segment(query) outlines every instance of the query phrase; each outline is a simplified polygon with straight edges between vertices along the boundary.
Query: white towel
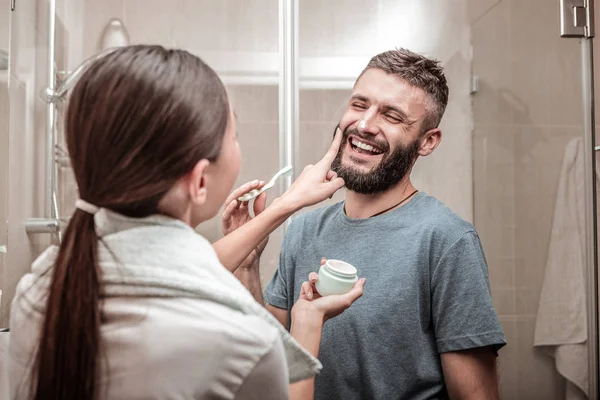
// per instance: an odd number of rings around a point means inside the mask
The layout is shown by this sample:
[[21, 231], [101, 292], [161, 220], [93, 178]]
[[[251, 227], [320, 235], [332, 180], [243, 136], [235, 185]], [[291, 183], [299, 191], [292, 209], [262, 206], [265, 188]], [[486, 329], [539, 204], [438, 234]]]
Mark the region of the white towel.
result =
[[[95, 216], [96, 232], [99, 237], [99, 264], [102, 274], [104, 297], [144, 296], [155, 297], [181, 297], [200, 298], [222, 304], [246, 314], [259, 316], [279, 331], [285, 350], [291, 383], [312, 377], [319, 373], [322, 367], [321, 363], [299, 344], [275, 318], [261, 305], [255, 301], [251, 294], [234, 275], [222, 266], [211, 244], [182, 221], [159, 215], [141, 219], [129, 218], [102, 208]], [[57, 247], [50, 247], [32, 264], [32, 270], [38, 278], [34, 284], [48, 285], [51, 274], [44, 273], [53, 266], [58, 251]], [[25, 291], [23, 297], [35, 296], [36, 291]], [[29, 302], [34, 305], [40, 303], [33, 298]]]
[[571, 383], [567, 386], [567, 398], [581, 398], [582, 393], [571, 387], [572, 383], [585, 394], [585, 398], [588, 394], [588, 360], [587, 337], [585, 246], [583, 147], [582, 139], [578, 138], [571, 141], [567, 146], [563, 161], [554, 213], [552, 229], [543, 285], [537, 315], [534, 342], [534, 346], [543, 346], [554, 359], [557, 371]]

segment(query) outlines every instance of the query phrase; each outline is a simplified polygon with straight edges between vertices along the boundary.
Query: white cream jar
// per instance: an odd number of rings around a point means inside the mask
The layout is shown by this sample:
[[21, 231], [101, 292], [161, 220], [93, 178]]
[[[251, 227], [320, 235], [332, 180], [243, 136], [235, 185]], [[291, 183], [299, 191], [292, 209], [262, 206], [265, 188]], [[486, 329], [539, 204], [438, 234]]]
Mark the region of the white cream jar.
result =
[[351, 290], [351, 289], [358, 280], [357, 273], [357, 269], [352, 265], [340, 260], [327, 260], [326, 263], [321, 266], [318, 273], [319, 277], [315, 285], [317, 290], [321, 296], [326, 296], [336, 294], [344, 294]]

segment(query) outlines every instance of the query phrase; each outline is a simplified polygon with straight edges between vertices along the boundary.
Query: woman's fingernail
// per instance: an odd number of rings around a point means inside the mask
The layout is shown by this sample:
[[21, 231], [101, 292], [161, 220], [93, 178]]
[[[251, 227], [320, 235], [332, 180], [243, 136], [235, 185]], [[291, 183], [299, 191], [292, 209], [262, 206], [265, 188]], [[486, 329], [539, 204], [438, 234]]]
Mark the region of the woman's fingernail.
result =
[[307, 292], [307, 297], [310, 299], [312, 299], [312, 292], [308, 291], [310, 292]]

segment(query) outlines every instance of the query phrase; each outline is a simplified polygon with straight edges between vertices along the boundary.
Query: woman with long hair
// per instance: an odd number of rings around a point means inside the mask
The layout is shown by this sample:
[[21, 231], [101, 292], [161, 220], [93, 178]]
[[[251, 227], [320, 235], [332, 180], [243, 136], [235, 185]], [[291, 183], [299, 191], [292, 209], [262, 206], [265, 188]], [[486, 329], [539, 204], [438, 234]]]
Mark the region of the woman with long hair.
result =
[[340, 134], [320, 163], [306, 168], [289, 190], [256, 217], [213, 245], [196, 233], [194, 227], [216, 215], [239, 174], [241, 157], [236, 135], [236, 121], [224, 86], [212, 68], [188, 52], [147, 45], [122, 47], [90, 65], [70, 94], [65, 123], [66, 142], [79, 192], [76, 208], [64, 233], [60, 247], [51, 246], [33, 263], [32, 272], [20, 280], [11, 311], [11, 337], [9, 347], [10, 397], [21, 399], [258, 399], [311, 398], [311, 380], [322, 367], [316, 357], [324, 320], [336, 316], [362, 295], [362, 280], [348, 295], [314, 299], [310, 284], [297, 302], [290, 334], [262, 307], [231, 273], [277, 226], [299, 209], [325, 200], [345, 184], [329, 169], [339, 146]]

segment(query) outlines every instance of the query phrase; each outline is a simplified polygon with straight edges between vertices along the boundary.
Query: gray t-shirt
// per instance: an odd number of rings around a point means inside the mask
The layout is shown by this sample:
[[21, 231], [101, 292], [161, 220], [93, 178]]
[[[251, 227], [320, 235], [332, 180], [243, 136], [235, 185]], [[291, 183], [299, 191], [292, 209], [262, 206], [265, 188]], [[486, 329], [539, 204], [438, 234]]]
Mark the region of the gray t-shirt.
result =
[[351, 263], [366, 280], [364, 295], [342, 314], [325, 323], [319, 357], [324, 368], [316, 380], [315, 398], [319, 400], [390, 399], [448, 399], [441, 366], [440, 353], [487, 346], [502, 347], [506, 342], [491, 299], [486, 261], [475, 229], [436, 199], [420, 192], [410, 202], [395, 210], [369, 219], [351, 219], [347, 217], [341, 203], [298, 216], [291, 224], [284, 240], [278, 269], [265, 293], [266, 303], [290, 311], [299, 294], [301, 285], [310, 272], [318, 271], [321, 258], [338, 259]]

